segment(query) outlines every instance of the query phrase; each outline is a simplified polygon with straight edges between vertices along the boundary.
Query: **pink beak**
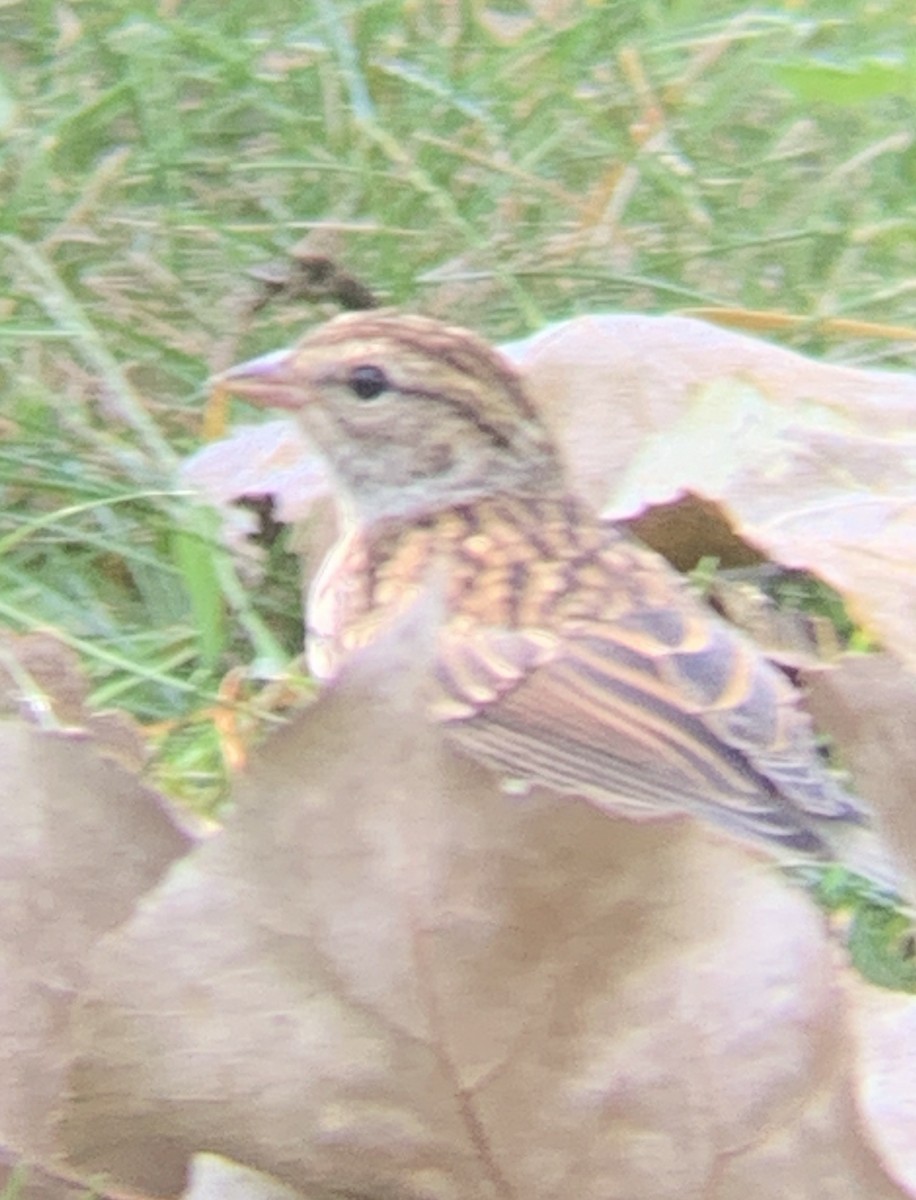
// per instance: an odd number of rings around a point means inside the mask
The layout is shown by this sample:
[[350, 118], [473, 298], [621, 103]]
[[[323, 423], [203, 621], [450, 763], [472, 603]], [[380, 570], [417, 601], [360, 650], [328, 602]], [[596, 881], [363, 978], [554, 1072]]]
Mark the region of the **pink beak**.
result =
[[222, 389], [262, 407], [273, 407], [294, 411], [300, 408], [306, 400], [301, 383], [296, 377], [294, 366], [294, 353], [286, 348], [266, 354], [239, 364], [216, 376], [211, 381], [214, 388]]

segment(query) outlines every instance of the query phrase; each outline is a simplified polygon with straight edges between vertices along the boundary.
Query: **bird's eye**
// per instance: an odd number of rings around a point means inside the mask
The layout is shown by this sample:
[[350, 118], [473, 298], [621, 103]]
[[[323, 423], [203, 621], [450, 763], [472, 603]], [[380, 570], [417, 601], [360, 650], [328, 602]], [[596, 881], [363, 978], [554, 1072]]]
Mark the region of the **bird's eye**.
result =
[[353, 368], [348, 377], [347, 382], [352, 392], [359, 398], [363, 400], [370, 400], [378, 397], [390, 387], [388, 377], [382, 369], [374, 365], [363, 365]]

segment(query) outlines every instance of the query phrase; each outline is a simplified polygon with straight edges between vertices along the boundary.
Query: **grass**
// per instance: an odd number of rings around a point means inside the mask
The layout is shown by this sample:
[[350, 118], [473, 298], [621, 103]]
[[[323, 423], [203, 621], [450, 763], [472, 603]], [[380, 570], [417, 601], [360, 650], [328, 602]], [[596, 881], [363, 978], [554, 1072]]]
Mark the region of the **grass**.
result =
[[894, 339], [830, 334], [835, 319], [916, 329], [916, 179], [914, 25], [910, 0], [784, 2], [758, 8], [723, 2], [506, 3], [303, 0], [152, 2], [10, 0], [0, 7], [0, 372], [4, 399], [0, 421], [0, 623], [14, 630], [52, 628], [82, 655], [97, 704], [118, 704], [142, 722], [158, 752], [152, 770], [174, 793], [205, 809], [223, 795], [227, 748], [221, 720], [247, 692], [237, 672], [269, 678], [299, 646], [301, 620], [293, 561], [275, 549], [265, 585], [252, 590], [217, 540], [214, 519], [176, 484], [176, 463], [200, 442], [207, 376], [234, 360], [283, 343], [334, 308], [302, 300], [273, 305], [253, 316], [252, 268], [286, 254], [299, 241], [336, 258], [384, 301], [450, 317], [498, 338], [520, 335], [549, 320], [604, 308], [663, 312], [703, 307], [789, 313], [801, 318], [782, 335], [799, 347], [839, 359], [899, 363], [907, 346]]

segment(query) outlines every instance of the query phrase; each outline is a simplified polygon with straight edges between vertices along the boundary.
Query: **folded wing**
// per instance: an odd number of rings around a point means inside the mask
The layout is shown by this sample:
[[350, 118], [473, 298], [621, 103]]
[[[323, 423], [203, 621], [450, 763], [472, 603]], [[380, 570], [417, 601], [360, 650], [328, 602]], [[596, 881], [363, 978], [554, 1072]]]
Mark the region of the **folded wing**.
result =
[[679, 595], [677, 604], [619, 613], [614, 619], [570, 620], [562, 630], [477, 628], [443, 632], [439, 669], [442, 697], [438, 712], [463, 748], [513, 776], [584, 797], [608, 809], [648, 817], [685, 810], [699, 813], [753, 838], [778, 843], [794, 850], [831, 856], [823, 824], [863, 821], [864, 813], [826, 770], [818, 754], [808, 719], [790, 682], [737, 633]]

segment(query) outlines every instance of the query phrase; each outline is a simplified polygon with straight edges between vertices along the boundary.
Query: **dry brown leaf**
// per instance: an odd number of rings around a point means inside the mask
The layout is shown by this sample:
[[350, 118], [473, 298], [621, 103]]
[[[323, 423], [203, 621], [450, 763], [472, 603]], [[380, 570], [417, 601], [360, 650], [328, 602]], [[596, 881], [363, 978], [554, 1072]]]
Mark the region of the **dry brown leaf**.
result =
[[894, 848], [896, 858], [908, 871], [910, 878], [916, 881], [916, 680], [894, 657], [884, 655], [848, 656], [834, 671], [813, 674], [807, 681], [810, 708], [818, 726], [831, 735], [851, 772], [856, 790], [871, 805], [888, 845]]
[[889, 646], [916, 662], [916, 380], [912, 376], [823, 364], [767, 343], [685, 317], [587, 316], [556, 325], [527, 340], [503, 347], [523, 372], [531, 392], [544, 409], [567, 457], [577, 489], [609, 517], [628, 520], [650, 505], [668, 504], [688, 492], [719, 505], [737, 533], [777, 562], [811, 571], [833, 585]]
[[[85, 1183], [52, 1166], [50, 1124], [68, 1062], [67, 1021], [90, 944], [131, 912], [135, 900], [189, 844], [162, 803], [123, 767], [141, 760], [137, 732], [125, 713], [93, 714], [86, 709], [87, 686], [74, 654], [48, 634], [34, 634], [0, 639], [0, 711], [25, 713], [33, 728], [11, 719], [0, 722], [0, 905], [5, 916], [0, 929], [0, 1043], [3, 1047], [3, 1069], [0, 1073], [0, 1187], [21, 1200], [78, 1200], [86, 1195]], [[102, 1200], [112, 1197], [110, 1192], [95, 1191]]]
[[541, 794], [506, 797], [482, 769], [453, 755], [418, 716], [425, 681], [404, 664], [418, 652], [413, 636], [395, 654], [383, 644], [341, 685], [272, 741], [244, 783], [226, 830], [199, 848], [92, 957], [63, 1134], [82, 1169], [109, 1171], [125, 1184], [162, 1194], [180, 1192], [189, 1158], [203, 1148], [271, 1173], [289, 1186], [371, 1196], [621, 1200], [710, 1195], [719, 1200], [824, 1196], [887, 1200], [904, 1195], [880, 1165], [873, 1136], [857, 1111], [844, 997], [820, 917], [811, 905], [745, 852], [680, 819], [648, 826], [613, 820], [586, 805]]
[[96, 753], [115, 759], [130, 770], [140, 771], [148, 757], [147, 746], [137, 724], [127, 712], [118, 710], [92, 711], [88, 706], [89, 687], [76, 652], [63, 644], [50, 631], [20, 634], [0, 633], [0, 713], [18, 713], [38, 728], [89, 737]]
[[859, 1058], [859, 1104], [868, 1121], [877, 1149], [886, 1168], [907, 1193], [916, 1195], [916, 1011], [912, 997], [870, 987], [859, 977], [850, 974], [847, 979]]
[[89, 1192], [85, 1181], [45, 1167], [35, 1162], [26, 1162], [19, 1155], [0, 1146], [0, 1194], [7, 1200], [88, 1200], [91, 1194], [91, 1200], [142, 1200], [141, 1197], [127, 1196], [97, 1185]]
[[268, 495], [275, 498], [275, 519], [290, 523], [307, 518], [315, 500], [328, 492], [327, 474], [295, 423], [289, 420], [277, 420], [257, 425], [242, 425], [234, 428], [229, 436], [205, 445], [183, 464], [181, 475], [184, 484], [197, 491], [215, 505], [221, 506], [243, 497]]
[[190, 844], [150, 792], [116, 762], [100, 759], [88, 741], [78, 737], [44, 734], [13, 720], [0, 722], [0, 910], [4, 914], [0, 934], [0, 1043], [3, 1047], [3, 1069], [0, 1075], [0, 1144], [46, 1163], [52, 1143], [48, 1120], [58, 1101], [68, 1055], [67, 1022], [74, 994], [83, 982], [86, 956], [95, 940], [127, 917], [138, 898]]

